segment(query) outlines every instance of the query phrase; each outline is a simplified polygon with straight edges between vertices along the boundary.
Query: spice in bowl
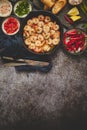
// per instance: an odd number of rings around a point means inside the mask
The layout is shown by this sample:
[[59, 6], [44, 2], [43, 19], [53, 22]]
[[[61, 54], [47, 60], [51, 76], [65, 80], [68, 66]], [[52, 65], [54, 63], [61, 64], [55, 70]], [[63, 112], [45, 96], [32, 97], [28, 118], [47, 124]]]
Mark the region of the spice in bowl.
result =
[[70, 30], [65, 32], [64, 34], [63, 43], [66, 50], [70, 53], [75, 55], [80, 53], [84, 51], [86, 48], [86, 40], [85, 36], [86, 36], [85, 32], [84, 32], [80, 29], [72, 29]]

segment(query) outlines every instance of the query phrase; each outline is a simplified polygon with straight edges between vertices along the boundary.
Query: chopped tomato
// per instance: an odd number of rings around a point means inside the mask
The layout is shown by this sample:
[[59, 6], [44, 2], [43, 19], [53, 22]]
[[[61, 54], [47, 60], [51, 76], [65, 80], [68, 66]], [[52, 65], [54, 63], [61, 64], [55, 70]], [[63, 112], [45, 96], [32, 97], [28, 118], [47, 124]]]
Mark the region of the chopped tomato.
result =
[[12, 34], [16, 32], [19, 28], [19, 22], [16, 18], [12, 17], [9, 17], [9, 19], [8, 17], [4, 23], [4, 30], [5, 30], [7, 34]]

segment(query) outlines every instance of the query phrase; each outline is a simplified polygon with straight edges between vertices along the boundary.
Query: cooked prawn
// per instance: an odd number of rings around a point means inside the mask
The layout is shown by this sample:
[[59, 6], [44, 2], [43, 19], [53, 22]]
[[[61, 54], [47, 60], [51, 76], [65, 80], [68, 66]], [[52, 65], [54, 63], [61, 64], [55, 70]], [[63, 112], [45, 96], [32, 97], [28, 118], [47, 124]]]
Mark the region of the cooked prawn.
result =
[[24, 31], [23, 34], [24, 38], [28, 38], [30, 35], [28, 31]]
[[40, 21], [44, 21], [44, 16], [43, 15], [39, 15], [38, 18]]
[[42, 42], [44, 39], [43, 35], [39, 34], [38, 36], [38, 40]]
[[30, 18], [27, 22], [28, 25], [31, 26], [32, 26], [33, 23], [31, 19]]
[[29, 25], [25, 25], [24, 30], [27, 31], [31, 30], [32, 29]]
[[53, 26], [51, 28], [56, 31], [59, 30], [59, 25], [55, 24], [53, 24]]
[[50, 45], [52, 45], [52, 40], [53, 39], [49, 38], [48, 43]]
[[28, 39], [25, 39], [25, 44], [27, 45], [31, 45], [31, 43], [30, 38], [26, 38]]
[[44, 33], [42, 34], [44, 38], [45, 39], [49, 39], [50, 37], [50, 33]]
[[60, 31], [58, 31], [56, 32], [52, 35], [52, 38], [60, 38]]
[[38, 17], [33, 17], [33, 18], [28, 20], [26, 26], [25, 24], [23, 35], [25, 43], [28, 47], [29, 49], [33, 50], [33, 51], [38, 53], [42, 52], [46, 52], [50, 51], [53, 47], [59, 44], [60, 40], [60, 36], [59, 25], [58, 26], [56, 22], [52, 22], [50, 17], [48, 16], [39, 15]]
[[33, 18], [32, 21], [33, 24], [38, 24], [39, 21], [38, 18]]
[[46, 34], [47, 33], [50, 31], [50, 27], [46, 25], [44, 25], [43, 30]]
[[50, 30], [50, 34], [52, 35], [55, 34], [55, 30]]
[[38, 53], [42, 52], [43, 51], [41, 47], [35, 47], [34, 51]]
[[34, 50], [35, 49], [35, 45], [36, 44], [32, 43], [27, 47], [30, 49]]
[[38, 32], [36, 33], [42, 33], [42, 28], [40, 27], [38, 27], [36, 31]]
[[44, 22], [43, 21], [39, 21], [38, 24], [39, 27], [43, 27], [44, 26]]
[[34, 35], [35, 31], [32, 27], [29, 31], [28, 29], [30, 35]]
[[54, 26], [53, 25], [53, 22], [49, 22], [48, 25], [50, 27]]
[[33, 35], [31, 37], [30, 35], [30, 40], [31, 42], [35, 42], [37, 39], [37, 37]]
[[51, 47], [48, 45], [46, 43], [43, 47], [43, 49], [46, 53], [47, 52], [51, 50]]
[[53, 43], [52, 41], [53, 45], [58, 45], [60, 41], [60, 38], [56, 39], [53, 39]]
[[39, 47], [43, 46], [44, 42], [42, 42], [38, 40], [35, 42], [35, 46]]
[[51, 18], [49, 16], [45, 16], [45, 20], [44, 18], [45, 23], [47, 23], [51, 21]]

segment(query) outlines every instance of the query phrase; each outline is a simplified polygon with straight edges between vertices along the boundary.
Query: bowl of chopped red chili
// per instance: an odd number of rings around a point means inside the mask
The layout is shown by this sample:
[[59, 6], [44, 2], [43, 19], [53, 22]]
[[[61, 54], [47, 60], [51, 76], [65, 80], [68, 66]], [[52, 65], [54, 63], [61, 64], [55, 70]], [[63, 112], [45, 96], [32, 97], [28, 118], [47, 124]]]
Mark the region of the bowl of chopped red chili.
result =
[[11, 17], [7, 17], [2, 23], [2, 31], [7, 35], [14, 35], [18, 32], [20, 28], [20, 24], [19, 20], [15, 17], [13, 16], [9, 16]]
[[86, 39], [86, 34], [85, 33], [82, 29], [76, 28], [72, 29], [71, 29], [67, 31], [64, 33], [63, 42], [64, 47], [67, 52], [73, 55], [77, 55], [82, 54], [85, 50], [87, 46]]

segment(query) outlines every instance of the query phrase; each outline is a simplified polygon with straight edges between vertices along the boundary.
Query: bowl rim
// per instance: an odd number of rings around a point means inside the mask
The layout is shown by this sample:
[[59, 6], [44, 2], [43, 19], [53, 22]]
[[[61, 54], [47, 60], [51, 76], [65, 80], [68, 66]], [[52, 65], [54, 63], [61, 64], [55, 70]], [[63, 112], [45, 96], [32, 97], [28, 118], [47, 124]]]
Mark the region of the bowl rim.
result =
[[16, 16], [20, 18], [26, 18], [28, 16], [26, 15], [30, 15], [29, 14], [33, 9], [31, 2], [29, 0], [27, 1], [29, 5], [30, 9], [28, 13], [22, 16], [19, 16], [16, 12], [15, 14], [15, 9], [18, 3], [24, 2], [22, 1], [24, 0], [20, 0], [18, 1], [14, 4], [13, 11]]
[[[1, 24], [1, 28], [4, 34], [8, 36], [13, 36], [17, 34], [20, 30], [21, 25], [20, 21], [16, 16], [12, 15], [9, 16], [3, 19], [2, 23]], [[11, 17], [15, 18], [17, 21], [19, 25], [19, 26], [18, 30], [14, 33], [10, 34], [8, 34], [3, 30], [3, 26], [5, 25], [3, 25], [5, 21], [9, 18], [11, 18]]]
[[13, 7], [12, 2], [8, 1], [7, 2], [9, 3], [10, 7], [10, 11], [8, 15], [4, 16], [0, 16], [0, 17], [5, 18], [10, 16], [13, 10]]
[[85, 41], [85, 46], [84, 50], [80, 51], [82, 52], [72, 53], [66, 49], [66, 47], [64, 43], [64, 37], [65, 33], [66, 33], [71, 30], [76, 29], [74, 30], [79, 30], [85, 34], [86, 36], [86, 32], [82, 29], [78, 27], [73, 27], [75, 28], [67, 29], [68, 30], [64, 32], [63, 39], [63, 43], [62, 41], [63, 44], [62, 45], [64, 49], [64, 51], [73, 56], [78, 56], [84, 53], [87, 47], [86, 38]]
[[[57, 51], [57, 49], [60, 45], [62, 41], [63, 31], [63, 26], [60, 21], [58, 17], [50, 12], [51, 11], [37, 10], [33, 10], [35, 11], [31, 11], [26, 18], [22, 21], [22, 25], [20, 33], [23, 43], [23, 45], [25, 48], [26, 49], [30, 52], [37, 55], [49, 55], [55, 52], [56, 49]], [[60, 37], [60, 41], [59, 44], [54, 47], [51, 51], [42, 53], [37, 53], [30, 49], [28, 49], [24, 42], [23, 37], [23, 29], [25, 25], [25, 22], [26, 24], [28, 19], [33, 17], [36, 16], [40, 15], [41, 14], [46, 15], [51, 17], [52, 19], [56, 19], [52, 21], [55, 21], [59, 24], [60, 28], [60, 33], [61, 33]], [[31, 16], [31, 17], [30, 18], [30, 16]]]

